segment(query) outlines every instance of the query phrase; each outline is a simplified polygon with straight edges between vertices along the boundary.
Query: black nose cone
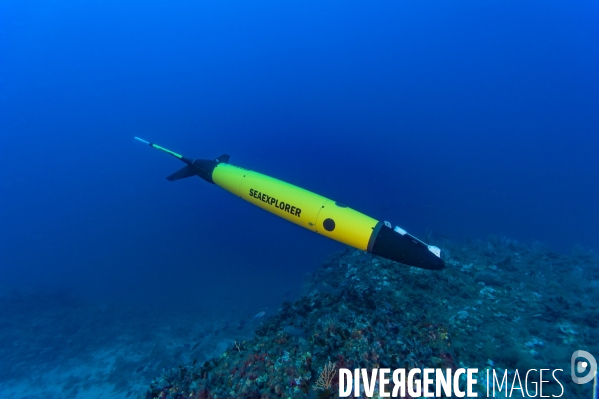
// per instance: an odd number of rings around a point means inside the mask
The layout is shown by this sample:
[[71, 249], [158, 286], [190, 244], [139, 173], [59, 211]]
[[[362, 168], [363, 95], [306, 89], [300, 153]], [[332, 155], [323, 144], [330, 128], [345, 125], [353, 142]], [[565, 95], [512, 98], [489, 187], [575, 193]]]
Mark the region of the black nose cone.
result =
[[438, 270], [443, 269], [445, 265], [442, 259], [430, 250], [428, 246], [406, 233], [404, 234], [399, 233], [388, 227], [383, 225], [378, 232], [370, 252], [374, 254], [394, 261], [428, 270]]

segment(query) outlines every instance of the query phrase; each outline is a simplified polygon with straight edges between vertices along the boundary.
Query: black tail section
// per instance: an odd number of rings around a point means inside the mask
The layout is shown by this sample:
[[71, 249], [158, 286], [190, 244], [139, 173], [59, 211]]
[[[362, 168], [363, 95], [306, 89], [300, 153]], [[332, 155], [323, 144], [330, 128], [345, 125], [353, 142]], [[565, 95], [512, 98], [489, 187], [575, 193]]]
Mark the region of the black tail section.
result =
[[189, 177], [194, 176], [198, 174], [196, 168], [192, 165], [188, 165], [167, 177], [167, 180], [172, 181], [173, 181]]
[[216, 158], [216, 162], [221, 163], [228, 163], [230, 156], [228, 154], [224, 154]]
[[192, 161], [185, 159], [189, 164], [166, 178], [168, 179], [166, 180], [173, 181], [193, 176], [197, 176], [211, 183], [214, 183], [212, 179], [212, 172], [219, 163], [228, 163], [230, 157], [228, 154], [224, 154], [213, 160], [208, 160], [196, 159]]

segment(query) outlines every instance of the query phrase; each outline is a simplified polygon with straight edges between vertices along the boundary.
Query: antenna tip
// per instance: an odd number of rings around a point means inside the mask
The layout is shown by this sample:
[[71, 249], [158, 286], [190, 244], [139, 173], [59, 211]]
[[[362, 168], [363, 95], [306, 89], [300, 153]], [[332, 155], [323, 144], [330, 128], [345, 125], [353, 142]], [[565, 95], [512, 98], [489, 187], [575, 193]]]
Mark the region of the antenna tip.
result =
[[138, 137], [135, 137], [133, 138], [141, 142], [149, 145], [150, 144], [149, 142]]

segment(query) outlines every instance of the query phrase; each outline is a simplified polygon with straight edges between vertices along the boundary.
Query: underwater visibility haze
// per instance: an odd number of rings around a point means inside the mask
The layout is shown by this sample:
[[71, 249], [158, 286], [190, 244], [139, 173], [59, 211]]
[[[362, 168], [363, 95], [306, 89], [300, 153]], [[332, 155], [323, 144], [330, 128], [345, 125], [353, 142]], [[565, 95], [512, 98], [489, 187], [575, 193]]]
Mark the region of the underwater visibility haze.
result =
[[[5, 1], [0, 4], [0, 349], [0, 397], [177, 397], [323, 397], [325, 390], [311, 389], [328, 360], [338, 367], [496, 367], [514, 370], [569, 367], [570, 355], [579, 348], [598, 356], [599, 242], [599, 4], [595, 1], [270, 1]], [[228, 153], [231, 164], [298, 186], [404, 230], [439, 249], [446, 268], [438, 271], [421, 270], [364, 252], [289, 223], [195, 177], [170, 182], [166, 178], [184, 165], [177, 160], [142, 146], [136, 136], [193, 159], [213, 160]], [[575, 385], [570, 378], [565, 389], [570, 398], [591, 397], [591, 385]]]

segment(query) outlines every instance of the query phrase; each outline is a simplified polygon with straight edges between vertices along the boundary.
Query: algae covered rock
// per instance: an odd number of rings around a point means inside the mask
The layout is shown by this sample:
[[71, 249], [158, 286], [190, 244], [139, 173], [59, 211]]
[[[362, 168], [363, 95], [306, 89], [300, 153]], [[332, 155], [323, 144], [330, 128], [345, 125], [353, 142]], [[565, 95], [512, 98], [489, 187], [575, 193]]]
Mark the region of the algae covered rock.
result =
[[[596, 284], [595, 280], [577, 280], [577, 270], [596, 269], [599, 265], [595, 258], [586, 259], [582, 265], [577, 259], [535, 251], [509, 240], [473, 241], [465, 245], [444, 244], [447, 268], [441, 272], [416, 269], [374, 257], [356, 250], [348, 250], [330, 258], [311, 275], [306, 285], [306, 294], [295, 301], [283, 303], [279, 311], [260, 326], [252, 339], [234, 344], [219, 357], [203, 364], [175, 367], [156, 378], [143, 398], [299, 398], [338, 397], [338, 378], [334, 374], [327, 389], [319, 388], [318, 381], [326, 365], [331, 364], [336, 368], [444, 368], [472, 367], [483, 371], [491, 365], [496, 369], [506, 371], [510, 377], [533, 368], [569, 369], [569, 357], [576, 348], [599, 354], [597, 324], [587, 319], [599, 314], [595, 305], [586, 308], [575, 302], [578, 294]], [[576, 386], [563, 375], [565, 395], [570, 398], [586, 397], [589, 387]], [[599, 299], [596, 292], [585, 294], [594, 304]], [[545, 393], [560, 392], [555, 384], [548, 387]], [[555, 266], [547, 266], [547, 259], [551, 259]], [[571, 294], [568, 285], [577, 286]]]

